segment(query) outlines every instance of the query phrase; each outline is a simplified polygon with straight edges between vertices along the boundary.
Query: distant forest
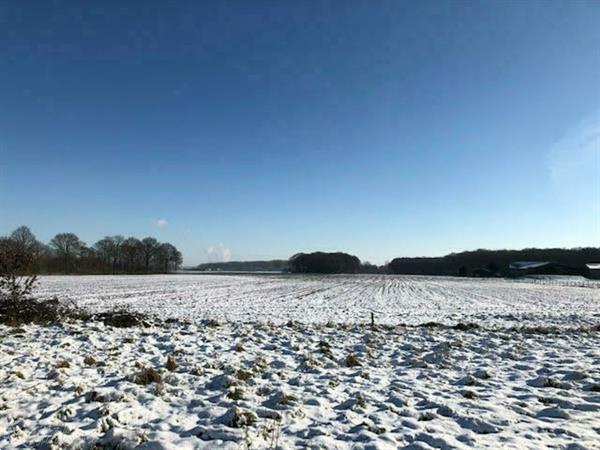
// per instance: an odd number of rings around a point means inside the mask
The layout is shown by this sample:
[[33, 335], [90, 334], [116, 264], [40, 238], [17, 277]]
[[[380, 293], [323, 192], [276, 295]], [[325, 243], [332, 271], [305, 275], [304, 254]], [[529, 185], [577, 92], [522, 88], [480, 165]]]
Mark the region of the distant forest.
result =
[[509, 263], [517, 261], [529, 261], [552, 262], [564, 266], [574, 273], [587, 276], [586, 263], [600, 261], [600, 248], [588, 247], [584, 248], [564, 249], [559, 248], [539, 249], [533, 248], [518, 250], [490, 250], [482, 249], [451, 254], [441, 257], [399, 258], [393, 260], [386, 266], [390, 273], [399, 274], [480, 276], [510, 276]]
[[288, 260], [269, 260], [265, 261], [236, 261], [226, 262], [204, 263], [193, 268], [193, 270], [208, 271], [254, 272], [280, 272], [287, 271], [288, 267]]
[[362, 262], [355, 256], [340, 252], [334, 253], [318, 252], [297, 254], [286, 260], [236, 262], [201, 264], [193, 269], [198, 270], [247, 271], [276, 271], [296, 273], [378, 273], [459, 276], [510, 276], [509, 264], [516, 261], [538, 261], [551, 262], [563, 266], [568, 273], [587, 275], [586, 263], [600, 261], [600, 248], [585, 248], [563, 249], [557, 248], [545, 249], [501, 250], [489, 250], [483, 249], [451, 254], [441, 257], [410, 257], [396, 258], [386, 265], [378, 266], [366, 262]]
[[309, 254], [299, 253], [286, 260], [248, 261], [236, 261], [226, 262], [204, 263], [187, 270], [212, 271], [247, 272], [280, 272], [303, 273], [382, 273], [383, 268], [378, 267], [367, 262], [361, 263], [357, 257], [340, 252], [336, 253], [315, 252]]
[[39, 241], [27, 226], [21, 226], [7, 236], [0, 238], [0, 265], [8, 264], [9, 260], [26, 255], [31, 262], [29, 269], [32, 273], [51, 274], [118, 274], [167, 273], [178, 269], [182, 263], [182, 253], [171, 243], [162, 243], [152, 237], [140, 239], [133, 237], [126, 238], [120, 235], [104, 237], [91, 246], [86, 245], [74, 233], [60, 233], [53, 237], [47, 245]]
[[[341, 252], [329, 253], [325, 252], [299, 253], [286, 260], [254, 261], [239, 261], [201, 264], [193, 270], [212, 271], [319, 273], [380, 273], [426, 275], [472, 276], [511, 276], [509, 265], [517, 261], [533, 261], [554, 263], [547, 272], [589, 275], [585, 263], [600, 262], [600, 248], [596, 247], [568, 249], [555, 248], [543, 249], [532, 248], [520, 250], [492, 250], [482, 249], [451, 254], [440, 257], [403, 257], [393, 259], [389, 264], [378, 266], [360, 260], [356, 256]], [[11, 264], [11, 258], [21, 255], [27, 255], [29, 272], [41, 274], [127, 274], [168, 273], [178, 270], [182, 263], [182, 254], [175, 246], [167, 242], [162, 243], [153, 237], [139, 239], [134, 237], [106, 236], [89, 247], [73, 233], [59, 233], [46, 244], [39, 241], [27, 226], [21, 226], [9, 235], [0, 238], [0, 268]]]

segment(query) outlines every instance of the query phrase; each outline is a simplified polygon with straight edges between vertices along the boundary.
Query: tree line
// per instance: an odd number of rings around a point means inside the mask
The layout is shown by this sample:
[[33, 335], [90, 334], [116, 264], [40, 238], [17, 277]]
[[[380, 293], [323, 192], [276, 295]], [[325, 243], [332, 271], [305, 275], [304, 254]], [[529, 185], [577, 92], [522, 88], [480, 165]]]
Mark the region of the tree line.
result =
[[386, 265], [378, 266], [366, 262], [362, 262], [355, 256], [340, 252], [334, 253], [316, 252], [308, 254], [300, 253], [291, 257], [288, 262], [288, 270], [293, 273], [382, 273], [420, 275], [464, 276], [487, 277], [504, 277], [511, 276], [510, 264], [519, 261], [549, 262], [555, 264], [540, 269], [540, 272], [551, 274], [555, 273], [574, 274], [588, 276], [587, 263], [600, 261], [600, 248], [596, 247], [571, 248], [549, 248], [545, 249], [531, 248], [519, 250], [492, 250], [482, 249], [451, 254], [440, 257], [408, 257], [396, 258]]
[[267, 260], [265, 261], [236, 261], [220, 262], [202, 263], [190, 270], [206, 271], [253, 272], [285, 272], [288, 268], [288, 260]]
[[395, 258], [388, 264], [379, 266], [360, 261], [358, 257], [343, 252], [329, 253], [325, 252], [299, 253], [286, 260], [216, 263], [199, 265], [195, 270], [274, 270], [295, 273], [351, 273], [429, 275], [486, 277], [501, 276], [511, 276], [510, 264], [519, 261], [533, 261], [553, 263], [562, 267], [551, 266], [540, 268], [540, 272], [590, 275], [585, 264], [600, 261], [600, 248], [594, 247], [568, 249], [556, 248], [539, 249], [533, 248], [518, 250], [490, 250], [482, 249], [451, 254], [439, 257], [407, 257]]
[[486, 276], [510, 276], [509, 264], [518, 261], [529, 261], [550, 262], [562, 265], [572, 274], [587, 275], [586, 263], [600, 261], [600, 248], [595, 247], [571, 248], [549, 248], [545, 249], [531, 248], [519, 250], [492, 250], [482, 249], [451, 254], [441, 257], [396, 258], [389, 263], [388, 267], [389, 273], [400, 274], [433, 275]]
[[29, 254], [31, 260], [30, 271], [34, 273], [57, 274], [122, 274], [167, 273], [178, 269], [182, 263], [182, 254], [175, 246], [168, 242], [162, 243], [152, 236], [141, 239], [119, 235], [107, 236], [90, 246], [86, 245], [75, 233], [58, 233], [46, 244], [39, 241], [27, 226], [21, 226], [8, 235], [0, 238], [0, 260], [5, 259], [14, 254]]
[[355, 256], [340, 252], [332, 253], [318, 252], [312, 253], [299, 253], [291, 257], [288, 262], [290, 272], [295, 273], [317, 273], [321, 274], [334, 273], [358, 273], [361, 265], [359, 258]]

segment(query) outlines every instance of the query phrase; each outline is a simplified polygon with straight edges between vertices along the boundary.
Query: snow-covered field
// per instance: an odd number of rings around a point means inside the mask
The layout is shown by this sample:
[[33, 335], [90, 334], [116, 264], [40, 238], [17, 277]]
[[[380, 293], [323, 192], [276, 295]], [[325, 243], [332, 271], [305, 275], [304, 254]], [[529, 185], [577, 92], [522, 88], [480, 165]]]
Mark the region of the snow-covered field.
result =
[[[127, 308], [164, 318], [179, 318], [187, 320], [149, 327], [111, 328], [99, 322], [13, 328], [0, 326], [0, 448], [117, 448], [176, 449], [194, 448], [429, 449], [433, 448], [600, 449], [600, 289], [530, 284], [499, 280], [472, 280], [425, 277], [344, 276], [326, 277], [177, 275], [141, 277], [43, 277], [39, 291], [44, 297], [70, 298], [91, 311]], [[475, 328], [411, 326], [428, 322], [480, 324]], [[375, 312], [377, 327], [368, 326], [370, 312]]]
[[526, 283], [500, 279], [474, 279], [434, 277], [366, 275], [362, 276], [258, 276], [208, 275], [158, 275], [154, 276], [104, 276], [42, 277], [38, 294], [45, 298], [56, 296], [62, 299], [72, 299], [79, 305], [94, 311], [129, 309], [165, 318], [179, 318], [189, 320], [213, 319], [218, 321], [251, 322], [256, 321], [282, 324], [291, 320], [306, 323], [362, 323], [370, 321], [370, 313], [374, 312], [376, 322], [388, 324], [419, 324], [433, 321], [449, 324], [464, 322], [474, 322], [488, 326], [548, 326], [571, 327], [598, 323], [600, 319], [600, 288], [586, 288]]

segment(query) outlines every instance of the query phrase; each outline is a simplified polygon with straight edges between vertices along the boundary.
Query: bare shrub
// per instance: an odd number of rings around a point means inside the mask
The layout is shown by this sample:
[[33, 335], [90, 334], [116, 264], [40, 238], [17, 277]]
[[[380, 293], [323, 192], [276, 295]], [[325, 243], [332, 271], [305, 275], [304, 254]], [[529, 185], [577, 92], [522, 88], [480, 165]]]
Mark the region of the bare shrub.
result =
[[61, 303], [56, 299], [44, 301], [38, 301], [30, 297], [37, 281], [37, 277], [34, 272], [35, 255], [34, 248], [23, 241], [10, 238], [0, 238], [0, 323], [12, 326], [18, 326], [29, 323], [44, 324], [57, 321], [63, 317], [78, 318], [83, 318], [82, 314], [72, 305]]
[[28, 298], [35, 285], [38, 277], [32, 273], [34, 260], [34, 254], [28, 247], [8, 238], [2, 238], [0, 241], [0, 298], [5, 302], [19, 302]]

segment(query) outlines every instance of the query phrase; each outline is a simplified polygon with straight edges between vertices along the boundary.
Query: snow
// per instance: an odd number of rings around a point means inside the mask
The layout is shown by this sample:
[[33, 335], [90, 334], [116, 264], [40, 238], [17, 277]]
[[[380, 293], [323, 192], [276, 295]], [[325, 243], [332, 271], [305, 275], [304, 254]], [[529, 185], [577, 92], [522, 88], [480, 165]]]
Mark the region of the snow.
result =
[[[224, 275], [159, 275], [153, 276], [70, 276], [42, 277], [38, 295], [44, 298], [58, 297], [64, 300], [69, 299], [92, 311], [128, 309], [165, 318], [176, 318], [194, 321], [207, 320], [285, 324], [290, 320], [306, 323], [368, 323], [372, 311], [378, 324], [417, 324], [436, 322], [452, 325], [458, 323], [476, 323], [491, 327], [538, 326], [576, 327], [595, 324], [600, 314], [600, 289], [529, 283], [500, 279], [483, 279], [443, 277], [368, 275], [360, 276]], [[600, 288], [600, 282], [589, 285]]]
[[[186, 320], [146, 327], [112, 328], [97, 322], [14, 328], [0, 326], [0, 448], [93, 448], [198, 449], [296, 448], [335, 449], [596, 448], [600, 437], [600, 353], [598, 325], [600, 289], [521, 283], [503, 280], [479, 280], [425, 277], [357, 276], [298, 277], [284, 276], [175, 275], [171, 276], [83, 277], [42, 277], [39, 293], [69, 299], [92, 311], [127, 308], [165, 318]], [[430, 322], [453, 324], [479, 323], [479, 328], [414, 326]], [[161, 380], [137, 385], [147, 368], [155, 369]], [[367, 325], [374, 310], [377, 326]]]

